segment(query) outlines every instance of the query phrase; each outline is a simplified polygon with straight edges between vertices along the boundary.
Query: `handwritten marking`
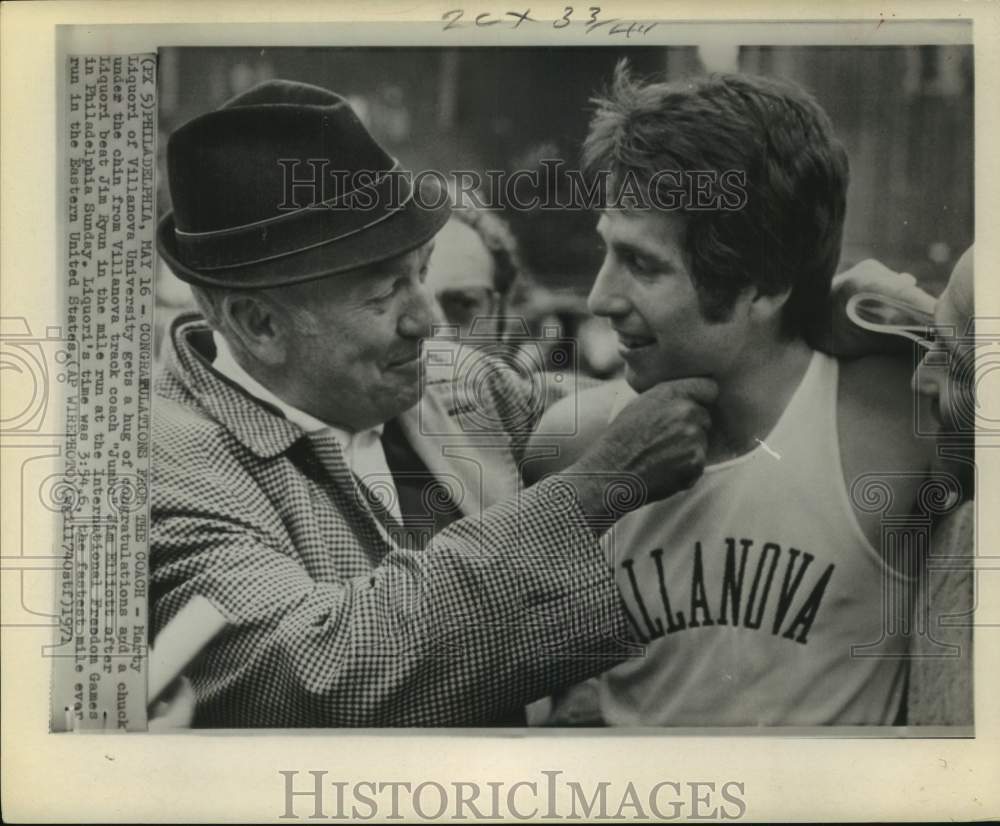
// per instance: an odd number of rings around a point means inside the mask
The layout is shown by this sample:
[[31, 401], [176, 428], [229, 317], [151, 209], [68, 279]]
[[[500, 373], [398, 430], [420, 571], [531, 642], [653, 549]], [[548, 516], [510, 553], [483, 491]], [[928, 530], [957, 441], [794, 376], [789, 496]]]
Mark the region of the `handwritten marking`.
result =
[[447, 22], [443, 29], [445, 31], [455, 27], [459, 24], [457, 22], [464, 14], [464, 9], [454, 9], [444, 13], [442, 16], [442, 20], [447, 20]]
[[538, 19], [531, 16], [531, 9], [527, 8], [522, 11], [508, 10], [502, 13], [488, 11], [479, 13], [470, 21], [462, 22], [466, 12], [464, 8], [455, 8], [442, 13], [443, 31], [471, 26], [482, 27], [494, 26], [501, 23], [506, 23], [508, 29], [518, 29], [525, 23], [546, 25], [554, 29], [568, 28], [573, 23], [580, 23], [588, 35], [601, 28], [606, 27], [606, 33], [611, 36], [623, 36], [628, 39], [634, 35], [646, 35], [658, 25], [658, 21], [650, 22], [613, 18], [599, 19], [602, 9], [599, 5], [586, 7], [589, 14], [585, 20], [572, 18], [577, 11], [576, 6], [563, 6], [563, 14], [552, 21]]
[[535, 22], [539, 22], [535, 19], [530, 17], [530, 8], [521, 13], [511, 11], [507, 11], [505, 15], [517, 18], [518, 22], [514, 24], [513, 28], [517, 29], [524, 21]]

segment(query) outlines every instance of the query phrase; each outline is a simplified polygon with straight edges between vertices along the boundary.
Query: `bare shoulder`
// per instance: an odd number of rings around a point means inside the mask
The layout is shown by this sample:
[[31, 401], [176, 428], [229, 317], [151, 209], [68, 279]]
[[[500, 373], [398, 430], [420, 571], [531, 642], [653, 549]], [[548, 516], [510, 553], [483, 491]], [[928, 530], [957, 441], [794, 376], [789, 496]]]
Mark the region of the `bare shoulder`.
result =
[[903, 453], [918, 462], [929, 457], [933, 446], [932, 440], [916, 435], [916, 405], [920, 402], [911, 387], [911, 378], [914, 367], [910, 356], [879, 355], [848, 361], [840, 361], [840, 379], [838, 395], [838, 417], [842, 443], [846, 447], [869, 440], [885, 444], [884, 450], [876, 450], [875, 455]]
[[[917, 435], [915, 395], [910, 385], [913, 365], [911, 356], [879, 355], [840, 363], [840, 378], [838, 394], [838, 425], [841, 456], [846, 486], [850, 489], [855, 480], [866, 474], [875, 474], [893, 490], [892, 513], [907, 514], [912, 508], [916, 491], [929, 468], [934, 448], [933, 439]], [[877, 547], [881, 528], [881, 514], [871, 514], [855, 509], [863, 530]]]
[[528, 462], [524, 471], [527, 481], [533, 482], [550, 473], [563, 469], [574, 462], [599, 435], [606, 429], [612, 413], [621, 402], [624, 395], [630, 397], [634, 394], [623, 380], [616, 380], [585, 389], [560, 399], [549, 408], [542, 417], [530, 441], [527, 455], [538, 457]]
[[881, 354], [860, 358], [840, 361], [840, 403], [857, 403], [879, 408], [890, 407], [911, 408], [913, 395], [910, 384], [914, 365], [909, 355]]
[[606, 426], [616, 405], [624, 394], [634, 395], [624, 380], [614, 380], [584, 389], [563, 398], [552, 405], [544, 414], [537, 430], [538, 434], [553, 433], [564, 434], [569, 431], [586, 432], [600, 431]]

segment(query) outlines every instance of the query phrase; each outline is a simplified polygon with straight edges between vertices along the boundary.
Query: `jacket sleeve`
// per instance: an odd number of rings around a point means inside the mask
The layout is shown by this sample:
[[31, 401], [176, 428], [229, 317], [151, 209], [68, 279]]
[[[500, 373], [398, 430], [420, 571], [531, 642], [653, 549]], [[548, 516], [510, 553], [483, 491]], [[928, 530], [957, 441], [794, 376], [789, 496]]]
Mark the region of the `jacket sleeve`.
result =
[[206, 596], [231, 623], [198, 660], [190, 674], [200, 698], [195, 724], [213, 726], [424, 726], [481, 725], [556, 689], [604, 670], [627, 656], [626, 632], [612, 575], [573, 493], [554, 479], [538, 484], [520, 496], [443, 530], [422, 552], [392, 551], [370, 573], [330, 583], [312, 580], [302, 563], [278, 543], [266, 520], [246, 505], [253, 492], [232, 485], [208, 455], [197, 468], [188, 459], [174, 467], [162, 453], [156, 460], [152, 528], [154, 625], [161, 625], [195, 594]]

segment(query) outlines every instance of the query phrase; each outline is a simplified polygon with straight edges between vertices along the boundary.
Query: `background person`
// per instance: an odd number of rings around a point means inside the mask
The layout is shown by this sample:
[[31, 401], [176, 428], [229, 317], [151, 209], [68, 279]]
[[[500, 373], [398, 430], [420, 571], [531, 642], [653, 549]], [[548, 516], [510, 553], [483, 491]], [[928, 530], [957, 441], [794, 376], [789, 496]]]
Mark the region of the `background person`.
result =
[[[930, 478], [938, 478], [954, 497], [934, 526], [926, 564], [920, 572], [922, 580], [916, 608], [920, 615], [911, 658], [907, 702], [907, 724], [915, 726], [939, 725], [966, 726], [973, 724], [973, 619], [974, 613], [975, 427], [980, 412], [975, 391], [975, 339], [973, 247], [960, 256], [942, 293], [936, 300], [912, 282], [895, 281], [904, 288], [892, 291], [873, 291], [913, 309], [909, 316], [890, 311], [885, 333], [898, 335], [898, 323], [908, 323], [911, 335], [899, 338], [911, 350], [915, 333], [924, 353], [913, 373], [912, 389], [929, 403], [923, 407], [930, 427], [919, 429], [937, 441]], [[869, 274], [889, 283], [888, 269], [875, 261], [865, 263]], [[938, 334], [923, 338], [932, 328]]]
[[[971, 725], [973, 721], [973, 660], [974, 562], [975, 422], [978, 412], [975, 390], [975, 341], [973, 251], [971, 246], [959, 259], [944, 291], [935, 302], [933, 317], [936, 324], [954, 331], [955, 335], [944, 335], [924, 357], [914, 373], [913, 388], [930, 399], [932, 414], [938, 425], [938, 448], [933, 471], [956, 479], [962, 503], [936, 525], [930, 548], [931, 557], [925, 570], [927, 607], [928, 633], [917, 637], [911, 666], [908, 722], [912, 725]], [[942, 645], [953, 647], [948, 658], [920, 656], [941, 652]]]
[[428, 269], [427, 286], [434, 294], [448, 323], [457, 326], [460, 337], [469, 338], [474, 320], [482, 319], [476, 328], [476, 335], [504, 339], [504, 318], [507, 312], [511, 295], [521, 273], [516, 241], [505, 221], [496, 213], [467, 206], [454, 208], [451, 217], [436, 237], [436, 249]]

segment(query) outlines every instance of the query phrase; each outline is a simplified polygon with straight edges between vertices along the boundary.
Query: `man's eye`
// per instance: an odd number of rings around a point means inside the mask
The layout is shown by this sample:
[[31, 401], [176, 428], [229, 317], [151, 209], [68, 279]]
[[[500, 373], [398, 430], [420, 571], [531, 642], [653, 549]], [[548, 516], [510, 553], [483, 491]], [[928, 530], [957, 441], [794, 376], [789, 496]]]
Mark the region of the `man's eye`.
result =
[[641, 274], [647, 274], [654, 271], [652, 265], [645, 259], [632, 253], [626, 253], [624, 257], [626, 266], [632, 271]]
[[472, 297], [459, 294], [446, 294], [441, 297], [441, 303], [451, 308], [462, 309], [469, 309], [477, 305], [476, 300]]

